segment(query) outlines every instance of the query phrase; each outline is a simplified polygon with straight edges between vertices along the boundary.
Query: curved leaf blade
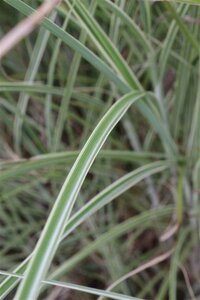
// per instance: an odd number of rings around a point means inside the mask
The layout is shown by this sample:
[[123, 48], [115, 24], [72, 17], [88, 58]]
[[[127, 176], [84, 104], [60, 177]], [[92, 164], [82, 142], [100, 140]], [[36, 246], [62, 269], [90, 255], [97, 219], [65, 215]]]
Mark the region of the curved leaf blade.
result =
[[139, 99], [141, 99], [146, 94], [139, 92], [133, 92], [126, 95], [113, 105], [101, 120], [95, 129], [80, 153], [77, 159], [63, 185], [48, 219], [38, 243], [36, 246], [33, 257], [28, 267], [25, 278], [19, 288], [16, 297], [18, 300], [36, 298], [39, 290], [40, 284], [46, 273], [59, 244], [59, 241], [64, 231], [64, 227], [70, 215], [78, 193], [90, 167], [112, 129], [122, 117], [130, 106], [132, 104]]

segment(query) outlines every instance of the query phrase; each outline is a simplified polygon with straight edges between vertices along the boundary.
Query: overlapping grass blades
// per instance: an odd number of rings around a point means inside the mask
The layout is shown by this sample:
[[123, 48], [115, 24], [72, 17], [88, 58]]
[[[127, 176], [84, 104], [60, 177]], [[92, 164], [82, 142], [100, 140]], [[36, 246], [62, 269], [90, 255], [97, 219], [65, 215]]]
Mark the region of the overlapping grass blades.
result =
[[[75, 214], [71, 217], [69, 221], [65, 225], [64, 234], [62, 235], [61, 240], [65, 238], [90, 216], [96, 212], [101, 208], [116, 198], [127, 190], [135, 185], [142, 180], [153, 174], [163, 171], [169, 166], [169, 162], [162, 161], [148, 164], [133, 171], [124, 176], [102, 191], [98, 194], [92, 199]], [[5, 279], [0, 285], [0, 296], [4, 298], [17, 283], [18, 279], [11, 276]], [[28, 257], [21, 265], [15, 269], [15, 273], [19, 274], [23, 274], [28, 264], [29, 259]], [[84, 258], [84, 255], [88, 255], [88, 251], [83, 255], [79, 255], [75, 256], [80, 260], [80, 258]], [[66, 268], [62, 268], [52, 277], [57, 277], [56, 274], [62, 273], [61, 270], [66, 270]], [[102, 242], [96, 243], [96, 248], [92, 247], [93, 251], [98, 248], [98, 245], [101, 245]], [[115, 235], [107, 233], [108, 239], [105, 240], [110, 239], [110, 236], [115, 237]], [[167, 213], [169, 209], [164, 209], [163, 213]], [[70, 261], [66, 264], [72, 266], [73, 265]], [[78, 262], [78, 259], [72, 259], [72, 261]], [[156, 217], [157, 215], [158, 211], [156, 211]], [[120, 231], [117, 232], [121, 235]]]
[[65, 224], [68, 220], [75, 201], [79, 191], [92, 163], [97, 155], [110, 132], [116, 124], [122, 117], [129, 107], [136, 101], [144, 97], [144, 93], [138, 92], [132, 92], [124, 97], [112, 106], [105, 116], [102, 119], [80, 153], [67, 178], [60, 192], [38, 243], [36, 247], [35, 252], [28, 267], [25, 278], [19, 288], [16, 299], [33, 298], [37, 297], [41, 281], [47, 272], [56, 250], [59, 244], [59, 241], [63, 233]]
[[[76, 51], [91, 64], [101, 72], [110, 80], [115, 83], [119, 90], [123, 93], [127, 93], [132, 89], [141, 90], [142, 88], [137, 79], [131, 71], [125, 61], [121, 57], [97, 25], [97, 24], [92, 21], [91, 25], [90, 30], [93, 29], [95, 34], [97, 34], [98, 42], [100, 40], [99, 47], [104, 47], [103, 52], [109, 60], [113, 66], [113, 67], [118, 69], [120, 73], [123, 77], [123, 80], [114, 73], [109, 66], [98, 57], [91, 51], [86, 47], [70, 35], [48, 19], [45, 19], [42, 24], [46, 28], [53, 34], [60, 39], [74, 50]], [[176, 147], [173, 141], [170, 136], [169, 131], [162, 124], [159, 117], [159, 112], [155, 113], [156, 109], [155, 105], [150, 107], [146, 102], [142, 101], [136, 105], [138, 105], [138, 107], [153, 127], [159, 133], [164, 145], [166, 146], [166, 148], [170, 155], [176, 155]], [[20, 0], [16, 0], [12, 1], [8, 0], [3, 0], [27, 16], [31, 14], [34, 10], [30, 7]], [[83, 14], [85, 20], [89, 18], [90, 22], [92, 19], [86, 12], [85, 16], [85, 8], [82, 12], [81, 8], [80, 10]]]
[[[198, 292], [195, 281], [194, 262], [198, 265], [195, 253], [198, 243], [199, 221], [199, 147], [200, 143], [198, 114], [200, 110], [198, 81], [199, 75], [199, 0], [177, 0], [158, 3], [120, 0], [115, 1], [103, 0], [90, 1], [65, 0], [56, 12], [58, 19], [54, 22], [47, 18], [41, 24], [39, 36], [28, 67], [28, 72], [24, 82], [19, 81], [21, 68], [14, 72], [15, 79], [10, 79], [2, 67], [2, 79], [0, 86], [0, 114], [3, 126], [2, 135], [3, 147], [8, 153], [4, 153], [0, 162], [0, 178], [2, 191], [0, 220], [6, 227], [1, 230], [0, 235], [14, 237], [0, 254], [9, 253], [3, 265], [11, 258], [9, 269], [13, 261], [19, 265], [12, 271], [0, 271], [6, 277], [0, 285], [0, 299], [5, 299], [21, 280], [15, 299], [35, 299], [46, 290], [48, 284], [96, 294], [114, 299], [137, 299], [127, 294], [145, 297], [155, 295], [160, 300], [168, 297], [175, 299], [179, 290], [190, 296]], [[170, 245], [176, 250], [169, 260], [170, 269], [167, 264], [152, 269], [152, 276], [145, 272], [143, 277], [151, 280], [143, 290], [140, 275], [133, 279], [134, 287], [129, 288], [125, 281], [119, 289], [125, 295], [113, 293], [107, 294], [103, 291], [54, 281], [71, 272], [86, 258], [92, 257], [96, 251], [101, 255], [100, 261], [107, 272], [111, 282], [120, 277], [121, 273], [128, 272], [164, 249]], [[24, 252], [16, 255], [16, 261], [12, 250], [14, 244], [27, 239], [43, 227], [39, 212], [48, 208], [53, 207], [38, 243], [34, 249], [35, 238], [31, 239]], [[24, 15], [29, 16], [34, 10], [22, 0], [3, 0]], [[111, 131], [133, 102], [138, 109], [131, 112], [109, 139], [106, 150], [99, 152]], [[194, 293], [185, 289], [184, 280], [179, 273], [186, 260], [191, 269], [191, 283]], [[125, 266], [126, 260], [120, 256], [123, 249], [132, 249], [136, 238], [140, 243], [130, 267]], [[59, 246], [67, 249], [61, 264], [48, 274], [48, 269]], [[38, 120], [30, 110], [25, 113], [29, 97], [33, 97], [32, 108], [44, 109], [44, 120]], [[156, 242], [143, 249], [143, 237], [137, 238], [147, 232], [148, 238], [153, 233]], [[34, 47], [34, 38], [24, 40], [28, 61]], [[52, 58], [50, 65], [43, 59], [41, 74], [37, 75], [42, 54], [46, 49], [48, 59]], [[5, 64], [5, 70], [16, 70], [12, 54]], [[149, 200], [151, 192], [157, 196], [158, 208], [153, 210]], [[118, 254], [116, 250], [117, 239], [130, 234], [130, 240], [123, 241]], [[90, 236], [74, 231], [80, 224], [90, 230]], [[160, 243], [159, 235], [167, 229], [169, 241]], [[140, 182], [144, 194], [132, 192], [131, 188]], [[121, 213], [118, 204], [127, 200], [128, 211]], [[91, 179], [86, 177], [95, 158], [98, 164], [93, 166]], [[30, 209], [20, 209], [24, 202], [24, 191]], [[64, 69], [62, 65], [69, 58], [70, 71]], [[79, 242], [75, 253], [69, 249], [74, 246], [74, 240]], [[65, 181], [54, 205], [61, 181]], [[17, 108], [16, 101], [20, 91], [22, 97]], [[119, 196], [123, 201], [111, 202]], [[169, 75], [170, 87], [165, 87]], [[23, 227], [30, 222], [34, 227]], [[100, 117], [100, 121], [94, 130], [95, 123]], [[71, 171], [66, 176], [70, 166], [74, 163]], [[40, 202], [33, 206], [34, 198]], [[43, 80], [31, 82], [36, 77]], [[31, 189], [36, 181], [37, 189]], [[192, 11], [191, 4], [197, 5]], [[13, 128], [14, 117], [17, 125]], [[81, 187], [84, 182], [83, 197]], [[11, 218], [17, 226], [12, 226]], [[47, 45], [49, 35], [51, 44]], [[148, 178], [159, 173], [155, 178]], [[127, 260], [132, 258], [132, 251]], [[92, 135], [86, 139], [94, 128]], [[48, 71], [43, 75], [46, 66]], [[98, 217], [95, 221], [94, 212]]]

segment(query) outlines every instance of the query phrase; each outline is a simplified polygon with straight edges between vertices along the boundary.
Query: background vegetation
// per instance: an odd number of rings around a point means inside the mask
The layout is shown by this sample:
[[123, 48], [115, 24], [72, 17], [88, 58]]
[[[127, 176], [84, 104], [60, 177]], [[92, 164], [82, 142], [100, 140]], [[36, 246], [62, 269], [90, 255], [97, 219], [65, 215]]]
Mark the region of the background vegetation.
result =
[[[0, 61], [0, 224], [0, 299], [107, 299], [200, 299], [199, 203], [200, 195], [200, 66], [199, 61], [200, 9], [198, 0], [173, 1], [127, 0], [64, 0], [38, 28], [21, 42]], [[10, 29], [40, 5], [41, 1], [4, 0], [0, 2], [0, 37], [4, 36]]]

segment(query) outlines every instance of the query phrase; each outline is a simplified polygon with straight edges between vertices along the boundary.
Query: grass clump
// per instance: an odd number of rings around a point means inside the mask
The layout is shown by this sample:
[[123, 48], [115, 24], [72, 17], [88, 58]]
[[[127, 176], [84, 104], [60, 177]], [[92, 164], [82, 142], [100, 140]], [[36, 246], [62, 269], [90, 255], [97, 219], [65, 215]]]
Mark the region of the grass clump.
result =
[[[0, 89], [0, 129], [1, 133], [0, 162], [1, 247], [0, 256], [0, 299], [98, 299], [176, 299], [196, 299], [200, 298], [199, 279], [200, 272], [199, 255], [200, 136], [199, 124], [200, 102], [199, 28], [200, 9], [198, 0], [173, 1], [77, 0], [65, 0], [55, 4], [49, 15], [16, 42], [1, 58]], [[5, 33], [25, 17], [28, 25], [41, 9], [40, 1], [3, 0], [0, 5], [0, 16], [2, 23], [0, 35], [5, 47]]]

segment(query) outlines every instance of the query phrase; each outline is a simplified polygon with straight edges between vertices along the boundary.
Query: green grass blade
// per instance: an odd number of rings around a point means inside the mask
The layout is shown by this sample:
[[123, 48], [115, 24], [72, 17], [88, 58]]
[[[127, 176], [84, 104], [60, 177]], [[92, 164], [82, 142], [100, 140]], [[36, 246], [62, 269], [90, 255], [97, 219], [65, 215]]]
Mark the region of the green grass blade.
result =
[[[191, 4], [189, 5], [200, 5], [200, 0], [173, 0], [174, 3]], [[155, 0], [155, 2], [161, 2], [164, 0]]]
[[181, 231], [173, 257], [171, 263], [171, 265], [169, 277], [169, 299], [172, 300], [176, 300], [177, 298], [177, 274], [180, 262], [181, 251], [184, 244], [184, 243], [188, 243], [186, 241], [186, 237], [187, 237], [189, 233], [189, 229], [188, 228], [186, 229]]
[[64, 91], [63, 88], [59, 88], [48, 85], [45, 85], [34, 82], [32, 83], [24, 81], [22, 82], [2, 82], [1, 80], [0, 85], [0, 92], [18, 92], [33, 93], [46, 94], [48, 93], [53, 95], [62, 96]]
[[[44, 167], [48, 167], [49, 168], [53, 167], [57, 165], [70, 164], [74, 162], [78, 155], [80, 151], [65, 151], [67, 152], [51, 153], [35, 156], [29, 159], [22, 159], [18, 161], [8, 161], [0, 162], [0, 168], [1, 170], [0, 175], [0, 179], [1, 183], [22, 176], [24, 176], [32, 171], [40, 169]], [[149, 162], [153, 159], [159, 160], [160, 159], [166, 159], [166, 155], [161, 153], [145, 152], [140, 151], [140, 152], [120, 150], [102, 150], [98, 155], [97, 159], [111, 159], [115, 161], [134, 163], [141, 164]], [[180, 162], [182, 159], [180, 156]]]
[[[177, 35], [178, 31], [179, 28], [177, 24], [174, 19], [174, 21], [171, 24], [167, 33], [167, 35], [164, 41], [164, 43], [163, 47], [161, 51], [159, 62], [160, 67], [159, 78], [160, 81], [163, 80], [164, 75], [166, 71], [166, 68], [167, 62], [171, 53], [173, 44]], [[189, 8], [189, 7], [184, 5], [180, 5], [177, 10], [177, 13], [182, 17], [186, 14]]]
[[[24, 80], [30, 83], [34, 81], [35, 78], [37, 73], [43, 56], [45, 51], [46, 47], [50, 34], [51, 33], [43, 28], [40, 29], [40, 30], [31, 56], [29, 65], [27, 70], [25, 76]], [[17, 153], [21, 155], [21, 144], [22, 132], [23, 120], [22, 116], [26, 114], [27, 107], [29, 102], [29, 95], [28, 95], [23, 92], [23, 93], [20, 94], [18, 102], [18, 109], [20, 113], [20, 114], [16, 115], [14, 122], [14, 132], [13, 132], [15, 139], [15, 148]]]
[[[121, 300], [142, 300], [139, 298], [137, 298], [113, 292], [109, 292], [102, 290], [79, 285], [71, 283], [67, 283], [59, 281], [51, 280], [43, 280], [42, 283], [47, 285], [59, 287], [68, 289], [78, 291], [89, 294], [98, 296], [102, 296], [106, 297], [110, 299]], [[6, 275], [16, 279], [23, 279], [24, 277], [25, 276], [14, 274], [16, 273], [11, 273], [0, 270], [0, 275]]]

